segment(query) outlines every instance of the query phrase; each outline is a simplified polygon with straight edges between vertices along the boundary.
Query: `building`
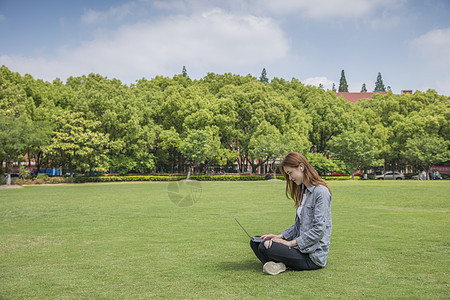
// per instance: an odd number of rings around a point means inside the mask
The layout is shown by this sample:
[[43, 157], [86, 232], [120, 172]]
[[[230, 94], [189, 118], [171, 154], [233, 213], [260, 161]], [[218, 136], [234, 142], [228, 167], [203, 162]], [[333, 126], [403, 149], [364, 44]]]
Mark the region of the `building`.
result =
[[341, 92], [336, 94], [337, 97], [341, 96], [345, 98], [347, 100], [353, 103], [356, 103], [358, 100], [363, 99], [371, 99], [374, 94], [387, 94], [387, 92], [343, 92]]
[[[358, 100], [363, 99], [370, 99], [372, 98], [374, 94], [381, 94], [383, 95], [388, 93], [386, 92], [340, 92], [336, 93], [337, 97], [341, 96], [345, 98], [347, 100], [355, 104]], [[414, 92], [411, 90], [403, 90], [402, 89], [401, 94], [411, 94]]]

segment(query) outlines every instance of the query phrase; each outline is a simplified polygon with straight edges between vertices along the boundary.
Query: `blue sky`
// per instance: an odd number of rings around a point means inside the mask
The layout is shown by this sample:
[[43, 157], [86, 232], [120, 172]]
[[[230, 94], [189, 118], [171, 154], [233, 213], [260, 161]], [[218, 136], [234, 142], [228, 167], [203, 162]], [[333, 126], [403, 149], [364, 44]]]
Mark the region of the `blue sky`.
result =
[[69, 76], [97, 73], [130, 84], [143, 77], [150, 79], [159, 75], [171, 77], [180, 73], [184, 65], [192, 79], [202, 78], [209, 72], [259, 76], [265, 67], [269, 78], [277, 77], [289, 80], [295, 77], [306, 84], [323, 85], [330, 90], [333, 82], [338, 86], [341, 70], [345, 70], [350, 92], [359, 92], [365, 82], [369, 91], [373, 90], [378, 72], [382, 74], [384, 83], [397, 93], [404, 89], [421, 90], [434, 89], [441, 94], [450, 95], [450, 0], [316, 0], [222, 0], [139, 0], [121, 1], [117, 0], [75, 1], [66, 0], [40, 1], [0, 0], [0, 65], [6, 65], [10, 70], [49, 81], [58, 78], [64, 80]]

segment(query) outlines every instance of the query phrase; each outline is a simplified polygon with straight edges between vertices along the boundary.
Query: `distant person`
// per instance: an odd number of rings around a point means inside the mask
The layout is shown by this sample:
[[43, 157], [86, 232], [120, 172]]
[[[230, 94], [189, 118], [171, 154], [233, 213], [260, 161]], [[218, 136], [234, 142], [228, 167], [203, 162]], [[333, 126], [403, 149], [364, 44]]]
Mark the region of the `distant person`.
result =
[[331, 206], [331, 191], [325, 182], [304, 156], [296, 152], [291, 152], [285, 158], [280, 167], [281, 172], [286, 180], [286, 196], [294, 201], [296, 209], [295, 223], [279, 235], [267, 234], [260, 236], [265, 242], [250, 242], [251, 247], [257, 257], [263, 264], [263, 273], [274, 275], [284, 272], [288, 268], [295, 270], [315, 270], [325, 267], [329, 250], [332, 229]]
[[423, 180], [427, 180], [427, 178], [425, 170], [423, 170], [421, 174], [421, 179]]
[[440, 180], [440, 174], [438, 170], [435, 170], [434, 173], [435, 180]]
[[270, 173], [266, 173], [265, 178], [265, 180], [269, 180], [273, 178], [272, 177]]

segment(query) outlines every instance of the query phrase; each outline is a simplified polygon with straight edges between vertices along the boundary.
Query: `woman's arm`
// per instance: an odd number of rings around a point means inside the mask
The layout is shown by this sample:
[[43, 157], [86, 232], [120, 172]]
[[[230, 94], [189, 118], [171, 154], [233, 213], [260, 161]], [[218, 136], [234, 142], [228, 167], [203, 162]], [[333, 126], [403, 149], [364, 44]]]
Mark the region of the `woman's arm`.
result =
[[315, 203], [312, 222], [310, 225], [310, 227], [299, 236], [295, 238], [300, 250], [305, 253], [313, 252], [316, 249], [314, 248], [323, 237], [325, 233], [325, 229], [327, 225], [327, 216], [329, 213], [331, 197], [328, 190], [324, 189], [315, 195]]

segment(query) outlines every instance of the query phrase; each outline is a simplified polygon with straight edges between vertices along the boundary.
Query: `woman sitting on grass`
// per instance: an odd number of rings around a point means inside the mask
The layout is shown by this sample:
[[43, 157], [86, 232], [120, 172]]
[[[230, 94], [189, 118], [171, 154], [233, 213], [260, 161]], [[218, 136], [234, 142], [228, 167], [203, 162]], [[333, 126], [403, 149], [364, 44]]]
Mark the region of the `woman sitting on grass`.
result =
[[250, 245], [255, 254], [264, 265], [263, 272], [267, 274], [275, 275], [285, 271], [286, 267], [296, 270], [314, 270], [322, 268], [326, 265], [332, 229], [331, 206], [331, 191], [325, 182], [304, 156], [296, 152], [291, 152], [285, 158], [280, 166], [281, 172], [286, 180], [286, 196], [294, 201], [296, 209], [295, 223], [280, 235], [267, 234], [260, 237], [266, 241], [259, 243], [251, 241]]

